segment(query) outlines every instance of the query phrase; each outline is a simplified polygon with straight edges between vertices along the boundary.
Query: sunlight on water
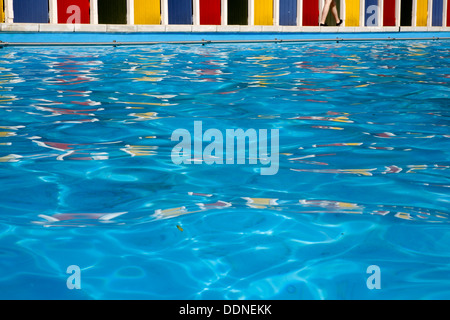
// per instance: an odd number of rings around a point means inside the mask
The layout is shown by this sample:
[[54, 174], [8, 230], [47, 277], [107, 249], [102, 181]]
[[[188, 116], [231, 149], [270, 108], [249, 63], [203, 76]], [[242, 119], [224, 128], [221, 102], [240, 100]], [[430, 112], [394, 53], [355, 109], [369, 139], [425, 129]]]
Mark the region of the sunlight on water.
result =
[[[436, 41], [344, 44], [169, 46], [127, 48], [5, 48], [0, 50], [0, 298], [151, 299], [366, 299], [449, 298], [450, 246], [450, 132], [449, 128], [450, 68], [449, 43]], [[218, 165], [196, 164], [199, 154], [193, 154], [189, 164], [174, 165], [170, 157], [175, 144], [170, 137], [176, 129], [194, 130], [194, 121], [202, 121], [204, 129], [279, 129], [279, 172], [273, 176], [259, 175], [260, 167], [250, 164]], [[71, 265], [81, 266], [83, 290], [68, 290], [66, 268]], [[378, 264], [382, 273], [382, 290], [369, 290], [366, 285], [367, 267]]]

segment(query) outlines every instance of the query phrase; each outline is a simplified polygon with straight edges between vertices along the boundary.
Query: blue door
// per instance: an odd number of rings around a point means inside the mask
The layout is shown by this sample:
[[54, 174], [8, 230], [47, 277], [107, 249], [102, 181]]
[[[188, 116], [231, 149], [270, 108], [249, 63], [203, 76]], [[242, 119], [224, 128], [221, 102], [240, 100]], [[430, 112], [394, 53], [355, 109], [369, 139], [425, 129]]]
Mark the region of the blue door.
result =
[[48, 0], [13, 0], [14, 20], [15, 23], [49, 23], [49, 7]]
[[193, 23], [193, 11], [192, 0], [168, 0], [168, 6], [169, 24], [185, 24], [189, 25]]
[[432, 26], [442, 26], [443, 24], [443, 0], [433, 0], [432, 13]]
[[297, 0], [280, 0], [280, 12], [279, 23], [280, 25], [293, 26], [297, 25]]
[[377, 26], [379, 25], [378, 21], [379, 15], [379, 9], [378, 0], [366, 0], [365, 3], [365, 26]]

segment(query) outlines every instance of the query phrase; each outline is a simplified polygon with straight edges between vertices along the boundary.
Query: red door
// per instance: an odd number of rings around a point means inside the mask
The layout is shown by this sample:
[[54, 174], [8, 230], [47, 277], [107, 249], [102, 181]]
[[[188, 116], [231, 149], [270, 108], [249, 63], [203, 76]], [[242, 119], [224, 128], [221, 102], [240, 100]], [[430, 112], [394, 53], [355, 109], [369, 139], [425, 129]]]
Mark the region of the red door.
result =
[[200, 24], [203, 25], [220, 25], [221, 23], [221, 0], [200, 0]]
[[450, 0], [449, 0], [447, 4], [447, 26], [449, 26], [450, 28]]
[[303, 17], [302, 15], [303, 22], [303, 26], [318, 26], [319, 24], [319, 0], [306, 0], [308, 1], [303, 1]]
[[58, 0], [57, 3], [58, 19], [58, 23], [63, 24], [71, 24], [75, 23], [90, 24], [90, 5], [89, 0]]
[[395, 26], [396, 24], [395, 9], [396, 3], [395, 5], [395, 0], [384, 0], [384, 2], [383, 7], [384, 5], [383, 14], [383, 25], [386, 26]]

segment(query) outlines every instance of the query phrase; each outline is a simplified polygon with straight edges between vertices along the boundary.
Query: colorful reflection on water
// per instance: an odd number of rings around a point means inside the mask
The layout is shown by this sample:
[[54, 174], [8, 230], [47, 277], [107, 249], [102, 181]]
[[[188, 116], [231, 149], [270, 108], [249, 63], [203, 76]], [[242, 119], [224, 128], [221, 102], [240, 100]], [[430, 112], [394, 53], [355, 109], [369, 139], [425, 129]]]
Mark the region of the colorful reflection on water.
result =
[[[123, 48], [3, 48], [0, 52], [0, 298], [157, 299], [359, 299], [449, 298], [450, 242], [449, 107], [450, 49], [447, 42], [419, 42], [346, 44], [167, 46]], [[192, 129], [194, 121], [203, 121], [203, 128], [230, 129], [280, 129], [280, 171], [274, 176], [261, 176], [253, 165], [175, 165], [171, 160], [172, 132], [179, 128]], [[65, 269], [71, 265], [81, 266], [83, 281], [82, 291], [67, 290]], [[382, 272], [382, 290], [368, 290], [366, 268], [377, 264]]]

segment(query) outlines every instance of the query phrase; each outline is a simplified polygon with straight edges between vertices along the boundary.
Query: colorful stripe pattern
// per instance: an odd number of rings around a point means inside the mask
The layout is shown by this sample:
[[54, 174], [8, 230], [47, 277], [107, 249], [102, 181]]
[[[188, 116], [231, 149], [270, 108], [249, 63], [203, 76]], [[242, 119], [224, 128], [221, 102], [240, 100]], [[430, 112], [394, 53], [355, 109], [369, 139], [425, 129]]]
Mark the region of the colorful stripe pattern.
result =
[[280, 0], [280, 10], [279, 23], [280, 25], [293, 26], [297, 25], [297, 0]]
[[310, 0], [306, 1], [303, 1], [303, 12], [302, 14], [303, 26], [318, 26], [319, 22], [319, 0]]
[[3, 5], [3, 1], [1, 0], [0, 1], [0, 23], [1, 23], [5, 21], [5, 17]]
[[255, 12], [255, 19], [254, 24], [257, 25], [273, 25], [273, 0], [254, 0]]
[[432, 13], [432, 26], [443, 26], [443, 0], [433, 0]]
[[[336, 26], [336, 20], [333, 15], [330, 8], [330, 11], [326, 20], [325, 20], [328, 25], [331, 26]], [[341, 0], [334, 0], [335, 4], [336, 4], [337, 12], [339, 13], [339, 17], [343, 19], [345, 19], [341, 16], [340, 12], [341, 14]], [[359, 10], [358, 12], [358, 22], [359, 20]], [[357, 0], [350, 0], [353, 1], [359, 1]], [[343, 3], [345, 1], [343, 0], [342, 0]]]
[[248, 1], [244, 0], [228, 0], [228, 24], [231, 25], [247, 25], [248, 23]]
[[386, 26], [396, 26], [396, 0], [384, 0], [383, 7], [383, 25]]
[[169, 24], [180, 24], [189, 25], [193, 23], [193, 7], [192, 0], [168, 0], [169, 22]]
[[[203, 25], [221, 25], [223, 20], [222, 8], [227, 8], [228, 25], [249, 25], [249, 18], [254, 18], [253, 25], [273, 25], [276, 20], [282, 26], [298, 26], [298, 20], [302, 21], [299, 26], [317, 26], [324, 1], [320, 0], [173, 0], [97, 0], [98, 4], [98, 17], [92, 19], [100, 24], [122, 24], [133, 23], [129, 18], [134, 19], [134, 25], [158, 25], [162, 23], [163, 8], [162, 1], [167, 1], [168, 6], [164, 16], [168, 18], [168, 24], [177, 24], [190, 25], [194, 23], [194, 4], [199, 3], [198, 12], [195, 21]], [[425, 27], [429, 25], [435, 27], [450, 26], [450, 0], [363, 0], [335, 0], [340, 17], [344, 19], [346, 27], [373, 26], [380, 26], [379, 17], [383, 17], [382, 26], [412, 26]], [[14, 23], [49, 23], [51, 18], [53, 23], [71, 24], [75, 23], [90, 24], [93, 13], [91, 6], [91, 0], [55, 0], [57, 12], [49, 13], [49, 4], [52, 0], [10, 0], [13, 6], [12, 10], [13, 14], [7, 18], [12, 18]], [[0, 23], [5, 22], [6, 17], [11, 11], [5, 12], [5, 0], [0, 0]], [[336, 21], [330, 11], [325, 21], [329, 26], [334, 26]], [[249, 16], [249, 3], [254, 4], [252, 17]], [[133, 14], [128, 16], [128, 5], [135, 9]], [[342, 17], [340, 7], [345, 4], [345, 12]], [[279, 16], [275, 16], [275, 8], [279, 6]], [[382, 4], [382, 13], [378, 11]], [[301, 10], [301, 17], [297, 16]], [[54, 14], [57, 19], [53, 21]], [[397, 20], [399, 13], [400, 21]]]
[[57, 0], [57, 11], [58, 23], [67, 24], [90, 24], [90, 4], [89, 0]]
[[127, 24], [127, 0], [98, 0], [98, 18], [99, 24]]
[[134, 5], [134, 18], [135, 24], [143, 25], [153, 25], [161, 23], [161, 9], [160, 0], [135, 0]]
[[413, 4], [413, 0], [401, 0], [400, 25], [403, 26], [412, 26], [412, 14]]
[[417, 7], [416, 22], [416, 26], [427, 26], [428, 18], [428, 0], [416, 0], [417, 2]]
[[364, 25], [367, 26], [379, 26], [378, 21], [379, 11], [378, 13], [379, 7], [378, 0], [366, 0], [365, 3], [365, 11], [364, 18], [365, 16], [365, 21]]
[[450, 0], [448, 0], [447, 5], [447, 23], [446, 25], [450, 27]]
[[360, 14], [360, 1], [358, 0], [346, 0], [345, 9], [345, 25], [348, 26], [355, 27], [360, 26], [360, 18], [359, 20]]
[[200, 0], [200, 24], [203, 25], [220, 25], [221, 23], [221, 0]]
[[49, 23], [49, 9], [48, 0], [13, 0], [14, 20], [15, 23]]

